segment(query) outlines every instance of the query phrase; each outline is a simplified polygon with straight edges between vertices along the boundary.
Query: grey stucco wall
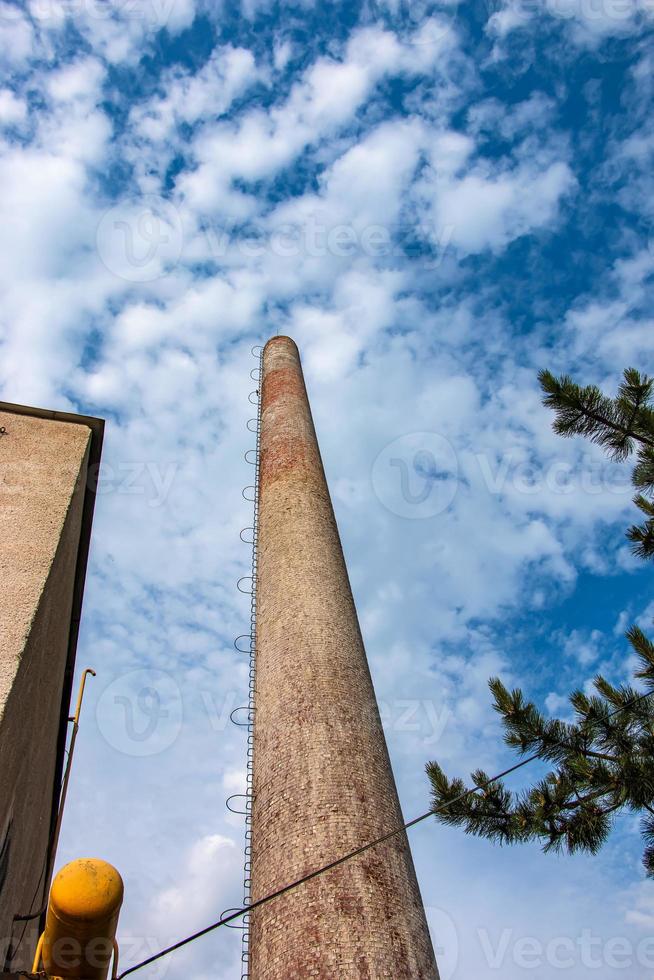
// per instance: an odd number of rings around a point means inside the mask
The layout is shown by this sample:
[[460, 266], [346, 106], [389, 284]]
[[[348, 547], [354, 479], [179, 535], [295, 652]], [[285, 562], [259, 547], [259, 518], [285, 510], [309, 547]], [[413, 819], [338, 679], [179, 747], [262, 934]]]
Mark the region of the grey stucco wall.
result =
[[[5, 840], [5, 860], [0, 862], [0, 967], [10, 942], [21, 935], [23, 925], [12, 927], [13, 915], [38, 909], [44, 893], [43, 873], [49, 834], [57, 742], [88, 461], [91, 430], [84, 425], [0, 412], [0, 426], [6, 427], [6, 434], [0, 437], [0, 854]], [[30, 968], [36, 924], [32, 923], [13, 968]]]

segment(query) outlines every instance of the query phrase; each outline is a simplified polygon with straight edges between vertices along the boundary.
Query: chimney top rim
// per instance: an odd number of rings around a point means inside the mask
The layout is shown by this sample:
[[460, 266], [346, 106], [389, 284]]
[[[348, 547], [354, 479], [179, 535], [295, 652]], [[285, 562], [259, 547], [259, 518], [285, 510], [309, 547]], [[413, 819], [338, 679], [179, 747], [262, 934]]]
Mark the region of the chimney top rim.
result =
[[293, 339], [286, 335], [277, 335], [270, 338], [266, 343], [264, 347], [264, 352], [273, 345], [279, 342], [283, 343], [286, 346], [291, 346], [295, 351], [299, 351], [297, 345]]

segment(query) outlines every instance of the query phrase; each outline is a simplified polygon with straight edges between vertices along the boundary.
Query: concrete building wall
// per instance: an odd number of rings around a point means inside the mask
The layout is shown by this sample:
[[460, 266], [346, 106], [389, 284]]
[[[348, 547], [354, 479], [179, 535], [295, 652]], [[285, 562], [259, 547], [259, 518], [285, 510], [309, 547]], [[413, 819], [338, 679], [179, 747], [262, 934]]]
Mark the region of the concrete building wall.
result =
[[[258, 899], [403, 823], [401, 812], [309, 406], [297, 349], [291, 339], [277, 336], [266, 344], [263, 358], [257, 595], [257, 659], [252, 834], [252, 899]], [[434, 980], [438, 974], [407, 838], [401, 834], [253, 912], [250, 948], [251, 980], [386, 978], [394, 980]]]
[[[20, 935], [23, 925], [12, 927], [12, 916], [38, 910], [44, 894], [45, 862], [49, 838], [61, 716], [71, 625], [71, 616], [86, 486], [91, 431], [87, 426], [0, 411], [0, 423], [7, 431], [0, 438], [0, 850], [0, 933], [0, 967], [10, 941]], [[15, 968], [30, 968], [34, 946], [25, 941]], [[28, 928], [31, 935], [39, 927], [37, 922]]]

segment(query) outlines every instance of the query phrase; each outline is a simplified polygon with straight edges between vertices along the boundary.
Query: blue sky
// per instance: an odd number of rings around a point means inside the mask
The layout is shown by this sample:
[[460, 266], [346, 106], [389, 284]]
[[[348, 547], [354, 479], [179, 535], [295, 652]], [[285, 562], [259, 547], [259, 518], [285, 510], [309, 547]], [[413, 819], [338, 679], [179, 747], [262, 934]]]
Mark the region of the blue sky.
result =
[[[109, 422], [78, 663], [93, 666], [60, 858], [96, 853], [116, 863], [128, 883], [121, 928], [126, 966], [241, 902], [242, 824], [223, 804], [244, 786], [245, 742], [227, 716], [246, 697], [247, 671], [231, 642], [248, 627], [248, 602], [235, 588], [250, 559], [238, 533], [251, 519], [240, 489], [252, 479], [247, 462], [251, 348], [279, 330], [298, 342], [405, 814], [409, 819], [429, 805], [424, 763], [436, 757], [451, 775], [501, 768], [508, 760], [485, 683], [491, 674], [521, 685], [551, 713], [565, 711], [565, 693], [603, 671], [615, 682], [628, 677], [631, 662], [622, 632], [635, 619], [649, 627], [654, 612], [647, 570], [632, 560], [623, 535], [633, 516], [628, 478], [589, 444], [555, 437], [535, 379], [542, 366], [615, 390], [623, 366], [652, 370], [654, 162], [652, 4], [643, 0], [474, 0], [470, 3], [373, 0], [368, 4], [179, 0], [38, 0], [0, 5], [1, 238], [0, 382], [4, 399], [103, 416]], [[414, 855], [444, 980], [654, 977], [654, 888], [641, 875], [638, 823], [626, 817], [599, 858], [543, 856], [536, 846], [504, 851], [433, 823], [412, 832]], [[222, 930], [140, 976], [232, 980], [240, 975], [238, 933]]]

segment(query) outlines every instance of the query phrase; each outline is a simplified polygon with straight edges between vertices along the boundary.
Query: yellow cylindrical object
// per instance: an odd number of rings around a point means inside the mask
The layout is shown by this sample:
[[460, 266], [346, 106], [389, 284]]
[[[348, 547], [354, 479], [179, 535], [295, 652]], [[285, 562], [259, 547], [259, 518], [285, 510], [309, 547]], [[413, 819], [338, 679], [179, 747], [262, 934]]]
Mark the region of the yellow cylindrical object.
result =
[[112, 955], [119, 914], [123, 899], [124, 888], [121, 876], [113, 866], [100, 859], [79, 859], [65, 866], [55, 877], [50, 894], [42, 952], [44, 968], [49, 977], [64, 980], [106, 980]]

